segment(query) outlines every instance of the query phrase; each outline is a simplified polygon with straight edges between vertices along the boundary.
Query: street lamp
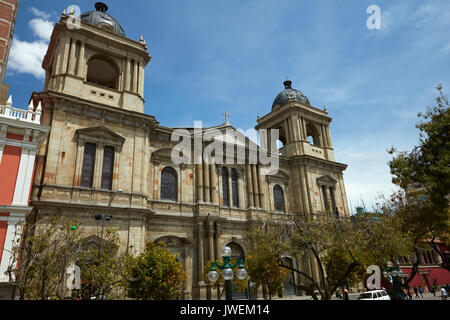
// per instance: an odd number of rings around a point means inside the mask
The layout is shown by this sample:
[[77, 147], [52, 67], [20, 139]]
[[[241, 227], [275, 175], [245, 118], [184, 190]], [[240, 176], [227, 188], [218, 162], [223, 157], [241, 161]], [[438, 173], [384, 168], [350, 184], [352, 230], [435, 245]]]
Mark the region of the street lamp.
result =
[[232, 300], [232, 281], [234, 277], [234, 273], [233, 269], [238, 268], [236, 273], [236, 277], [240, 280], [246, 279], [248, 275], [242, 260], [236, 261], [235, 265], [230, 265], [231, 252], [231, 248], [225, 246], [222, 250], [222, 257], [224, 262], [223, 266], [216, 262], [212, 262], [210, 271], [208, 273], [208, 278], [211, 283], [215, 283], [219, 278], [219, 274], [215, 267], [222, 271], [222, 275], [225, 281], [226, 300]]
[[[103, 239], [104, 227], [104, 222], [107, 221], [107, 222], [111, 221], [112, 217], [113, 216], [109, 215], [96, 214], [95, 216], [95, 220], [98, 221], [102, 220], [102, 222], [101, 241], [99, 251], [100, 254], [102, 250]], [[112, 196], [108, 204], [108, 208], [109, 208], [113, 200], [116, 195], [122, 192], [122, 189], [118, 189]]]
[[386, 263], [388, 267], [387, 271], [384, 271], [383, 274], [385, 277], [389, 277], [390, 278], [395, 291], [396, 291], [398, 295], [397, 278], [397, 277], [401, 277], [403, 274], [399, 267], [395, 267], [394, 269], [394, 264], [390, 261]]

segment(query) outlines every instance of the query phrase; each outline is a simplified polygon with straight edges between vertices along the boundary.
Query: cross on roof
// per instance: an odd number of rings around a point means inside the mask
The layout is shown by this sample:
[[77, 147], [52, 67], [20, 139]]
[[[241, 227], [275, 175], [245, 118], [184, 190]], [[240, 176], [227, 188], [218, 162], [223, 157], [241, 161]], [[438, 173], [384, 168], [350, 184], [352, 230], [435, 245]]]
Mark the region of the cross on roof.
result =
[[228, 118], [230, 117], [230, 113], [229, 115], [226, 111], [222, 114], [225, 116], [225, 124], [229, 124]]

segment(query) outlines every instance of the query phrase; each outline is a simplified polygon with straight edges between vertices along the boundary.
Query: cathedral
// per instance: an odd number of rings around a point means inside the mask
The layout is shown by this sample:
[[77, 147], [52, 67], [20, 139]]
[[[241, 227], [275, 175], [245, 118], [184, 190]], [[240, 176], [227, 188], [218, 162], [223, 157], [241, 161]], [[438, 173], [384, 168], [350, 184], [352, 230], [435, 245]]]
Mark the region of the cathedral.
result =
[[[349, 215], [343, 176], [346, 165], [336, 162], [330, 132], [331, 119], [326, 110], [313, 107], [307, 97], [292, 86], [292, 81], [285, 81], [283, 89], [276, 97], [269, 113], [257, 119], [256, 129], [276, 130], [279, 134], [277, 150], [267, 150], [279, 158], [277, 171], [264, 172], [267, 165], [249, 161], [249, 139], [243, 136], [245, 160], [225, 164], [219, 162], [173, 162], [173, 151], [178, 142], [173, 140], [173, 133], [178, 129], [183, 129], [185, 139], [191, 140], [193, 145], [196, 136], [212, 129], [225, 135], [234, 129], [227, 119], [223, 124], [210, 128], [172, 128], [161, 125], [154, 116], [144, 113], [144, 72], [151, 59], [144, 39], [137, 41], [128, 38], [119, 22], [109, 14], [106, 4], [97, 2], [93, 11], [82, 13], [78, 25], [71, 23], [75, 20], [72, 12], [63, 13], [59, 22], [55, 25], [42, 66], [46, 73], [43, 91], [32, 94], [34, 106], [42, 106], [41, 124], [51, 129], [38, 152], [31, 198], [34, 213], [41, 217], [57, 214], [68, 217], [77, 217], [83, 230], [97, 236], [102, 223], [95, 216], [109, 217], [105, 225], [117, 229], [120, 240], [120, 252], [141, 253], [149, 241], [164, 241], [185, 269], [187, 276], [183, 299], [217, 299], [216, 294], [200, 277], [206, 262], [211, 259], [220, 260], [222, 246], [231, 247], [233, 256], [245, 259], [252, 245], [248, 238], [248, 232], [254, 223], [261, 219], [289, 214], [308, 215], [325, 211], [341, 215]], [[318, 267], [312, 259], [305, 258], [300, 261], [289, 259], [293, 266], [318, 279]], [[290, 285], [290, 281], [300, 282], [296, 275], [290, 274], [280, 295], [302, 295]], [[220, 142], [227, 145], [225, 155], [235, 148], [228, 147], [228, 138]], [[208, 147], [205, 139], [201, 147]], [[270, 109], [261, 105], [261, 110]]]

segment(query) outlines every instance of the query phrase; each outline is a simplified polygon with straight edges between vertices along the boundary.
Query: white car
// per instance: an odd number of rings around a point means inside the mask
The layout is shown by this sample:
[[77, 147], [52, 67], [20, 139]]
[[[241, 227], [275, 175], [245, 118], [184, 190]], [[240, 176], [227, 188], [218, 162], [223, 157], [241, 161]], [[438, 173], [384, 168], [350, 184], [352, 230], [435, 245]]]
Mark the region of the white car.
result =
[[358, 298], [358, 300], [390, 300], [390, 297], [385, 290], [372, 290], [374, 291], [362, 292]]

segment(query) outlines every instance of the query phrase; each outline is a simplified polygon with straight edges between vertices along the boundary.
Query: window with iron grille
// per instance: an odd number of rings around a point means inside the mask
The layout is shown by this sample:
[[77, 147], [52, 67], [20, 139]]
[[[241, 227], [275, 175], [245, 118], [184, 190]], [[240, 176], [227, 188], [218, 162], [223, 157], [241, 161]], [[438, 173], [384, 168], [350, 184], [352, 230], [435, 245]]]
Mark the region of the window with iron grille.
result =
[[102, 175], [101, 188], [104, 189], [111, 190], [112, 188], [113, 173], [114, 163], [114, 147], [106, 146], [104, 149], [103, 162]]
[[84, 147], [84, 152], [82, 170], [81, 181], [80, 186], [85, 187], [92, 188], [93, 184], [94, 173], [95, 161], [96, 148], [96, 144], [92, 143], [86, 143]]
[[229, 192], [228, 173], [228, 172], [227, 168], [223, 167], [222, 168], [222, 186], [223, 206], [229, 206], [229, 195], [228, 197]]
[[233, 167], [232, 172], [232, 191], [233, 207], [239, 207], [238, 187], [238, 179], [237, 172]]
[[167, 167], [162, 170], [161, 175], [161, 192], [160, 199], [166, 200], [177, 201], [177, 173], [174, 169], [170, 167]]
[[284, 212], [285, 210], [285, 206], [284, 201], [283, 192], [282, 188], [278, 185], [275, 185], [273, 189], [274, 202], [275, 208], [276, 211], [280, 211]]

